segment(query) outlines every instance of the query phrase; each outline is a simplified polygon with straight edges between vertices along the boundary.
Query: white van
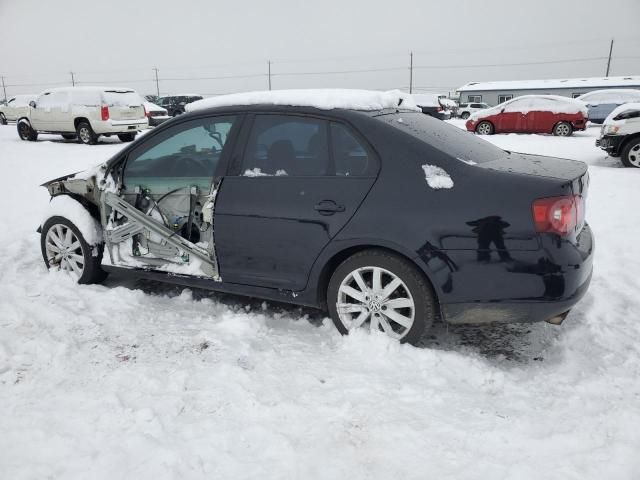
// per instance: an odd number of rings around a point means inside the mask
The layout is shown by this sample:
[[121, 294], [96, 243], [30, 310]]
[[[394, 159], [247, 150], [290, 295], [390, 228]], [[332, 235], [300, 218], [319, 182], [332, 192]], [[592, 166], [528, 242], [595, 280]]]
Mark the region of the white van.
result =
[[100, 135], [110, 136], [117, 135], [122, 142], [131, 142], [138, 132], [149, 127], [144, 105], [144, 99], [132, 89], [107, 87], [66, 87], [47, 90], [41, 93], [35, 101], [31, 102], [27, 115], [17, 120], [19, 137], [23, 140], [35, 141], [39, 133], [49, 133], [60, 134], [66, 139], [73, 139], [77, 137], [80, 142], [86, 144], [95, 144]]

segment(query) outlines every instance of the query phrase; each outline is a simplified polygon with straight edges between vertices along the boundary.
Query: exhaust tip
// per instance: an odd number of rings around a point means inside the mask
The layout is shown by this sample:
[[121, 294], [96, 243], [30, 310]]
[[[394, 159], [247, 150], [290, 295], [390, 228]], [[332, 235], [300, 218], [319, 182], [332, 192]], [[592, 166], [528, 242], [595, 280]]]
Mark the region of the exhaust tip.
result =
[[563, 323], [564, 319], [568, 316], [569, 312], [569, 310], [561, 314], [550, 318], [545, 321], [548, 323], [554, 325], [559, 325]]

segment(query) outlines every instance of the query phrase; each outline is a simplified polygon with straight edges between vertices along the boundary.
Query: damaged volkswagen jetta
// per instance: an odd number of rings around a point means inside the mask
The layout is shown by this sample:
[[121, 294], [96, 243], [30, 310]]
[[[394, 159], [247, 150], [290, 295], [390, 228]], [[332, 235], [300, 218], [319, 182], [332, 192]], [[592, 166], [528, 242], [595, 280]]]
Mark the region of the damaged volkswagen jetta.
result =
[[59, 178], [45, 184], [52, 198], [40, 230], [42, 254], [47, 268], [68, 270], [81, 283], [96, 283], [113, 271], [161, 281], [325, 309], [342, 334], [361, 327], [382, 332], [395, 339], [415, 344], [437, 318], [452, 323], [475, 323], [547, 321], [558, 325], [586, 292], [591, 278], [594, 242], [584, 214], [589, 178], [583, 162], [508, 152], [455, 127], [423, 115], [408, 96], [397, 91], [297, 90], [237, 94], [202, 100], [191, 105], [188, 113], [168, 122], [129, 145], [97, 168]]

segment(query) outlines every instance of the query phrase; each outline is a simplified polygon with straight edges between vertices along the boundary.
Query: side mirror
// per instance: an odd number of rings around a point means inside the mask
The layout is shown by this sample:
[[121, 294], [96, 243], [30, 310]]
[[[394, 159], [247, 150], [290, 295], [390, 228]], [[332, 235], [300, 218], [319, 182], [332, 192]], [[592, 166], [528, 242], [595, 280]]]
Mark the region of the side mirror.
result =
[[32, 100], [32, 101], [29, 102], [29, 106], [35, 109], [36, 107], [36, 102]]
[[502, 108], [501, 111], [501, 113], [504, 113], [506, 109], [504, 108]]

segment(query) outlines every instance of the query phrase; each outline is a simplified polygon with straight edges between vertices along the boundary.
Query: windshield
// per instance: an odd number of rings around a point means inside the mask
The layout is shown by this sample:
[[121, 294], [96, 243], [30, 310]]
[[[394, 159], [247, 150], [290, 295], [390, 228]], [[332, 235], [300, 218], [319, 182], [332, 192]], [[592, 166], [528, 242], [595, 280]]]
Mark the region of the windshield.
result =
[[415, 112], [406, 112], [381, 115], [376, 118], [427, 143], [437, 149], [468, 164], [484, 163], [505, 157], [508, 153], [485, 140], [480, 139], [476, 135], [424, 114]]
[[105, 103], [109, 106], [121, 107], [136, 106], [140, 106], [143, 104], [143, 100], [141, 96], [137, 93], [133, 91], [120, 92], [116, 91], [105, 91], [103, 95]]

